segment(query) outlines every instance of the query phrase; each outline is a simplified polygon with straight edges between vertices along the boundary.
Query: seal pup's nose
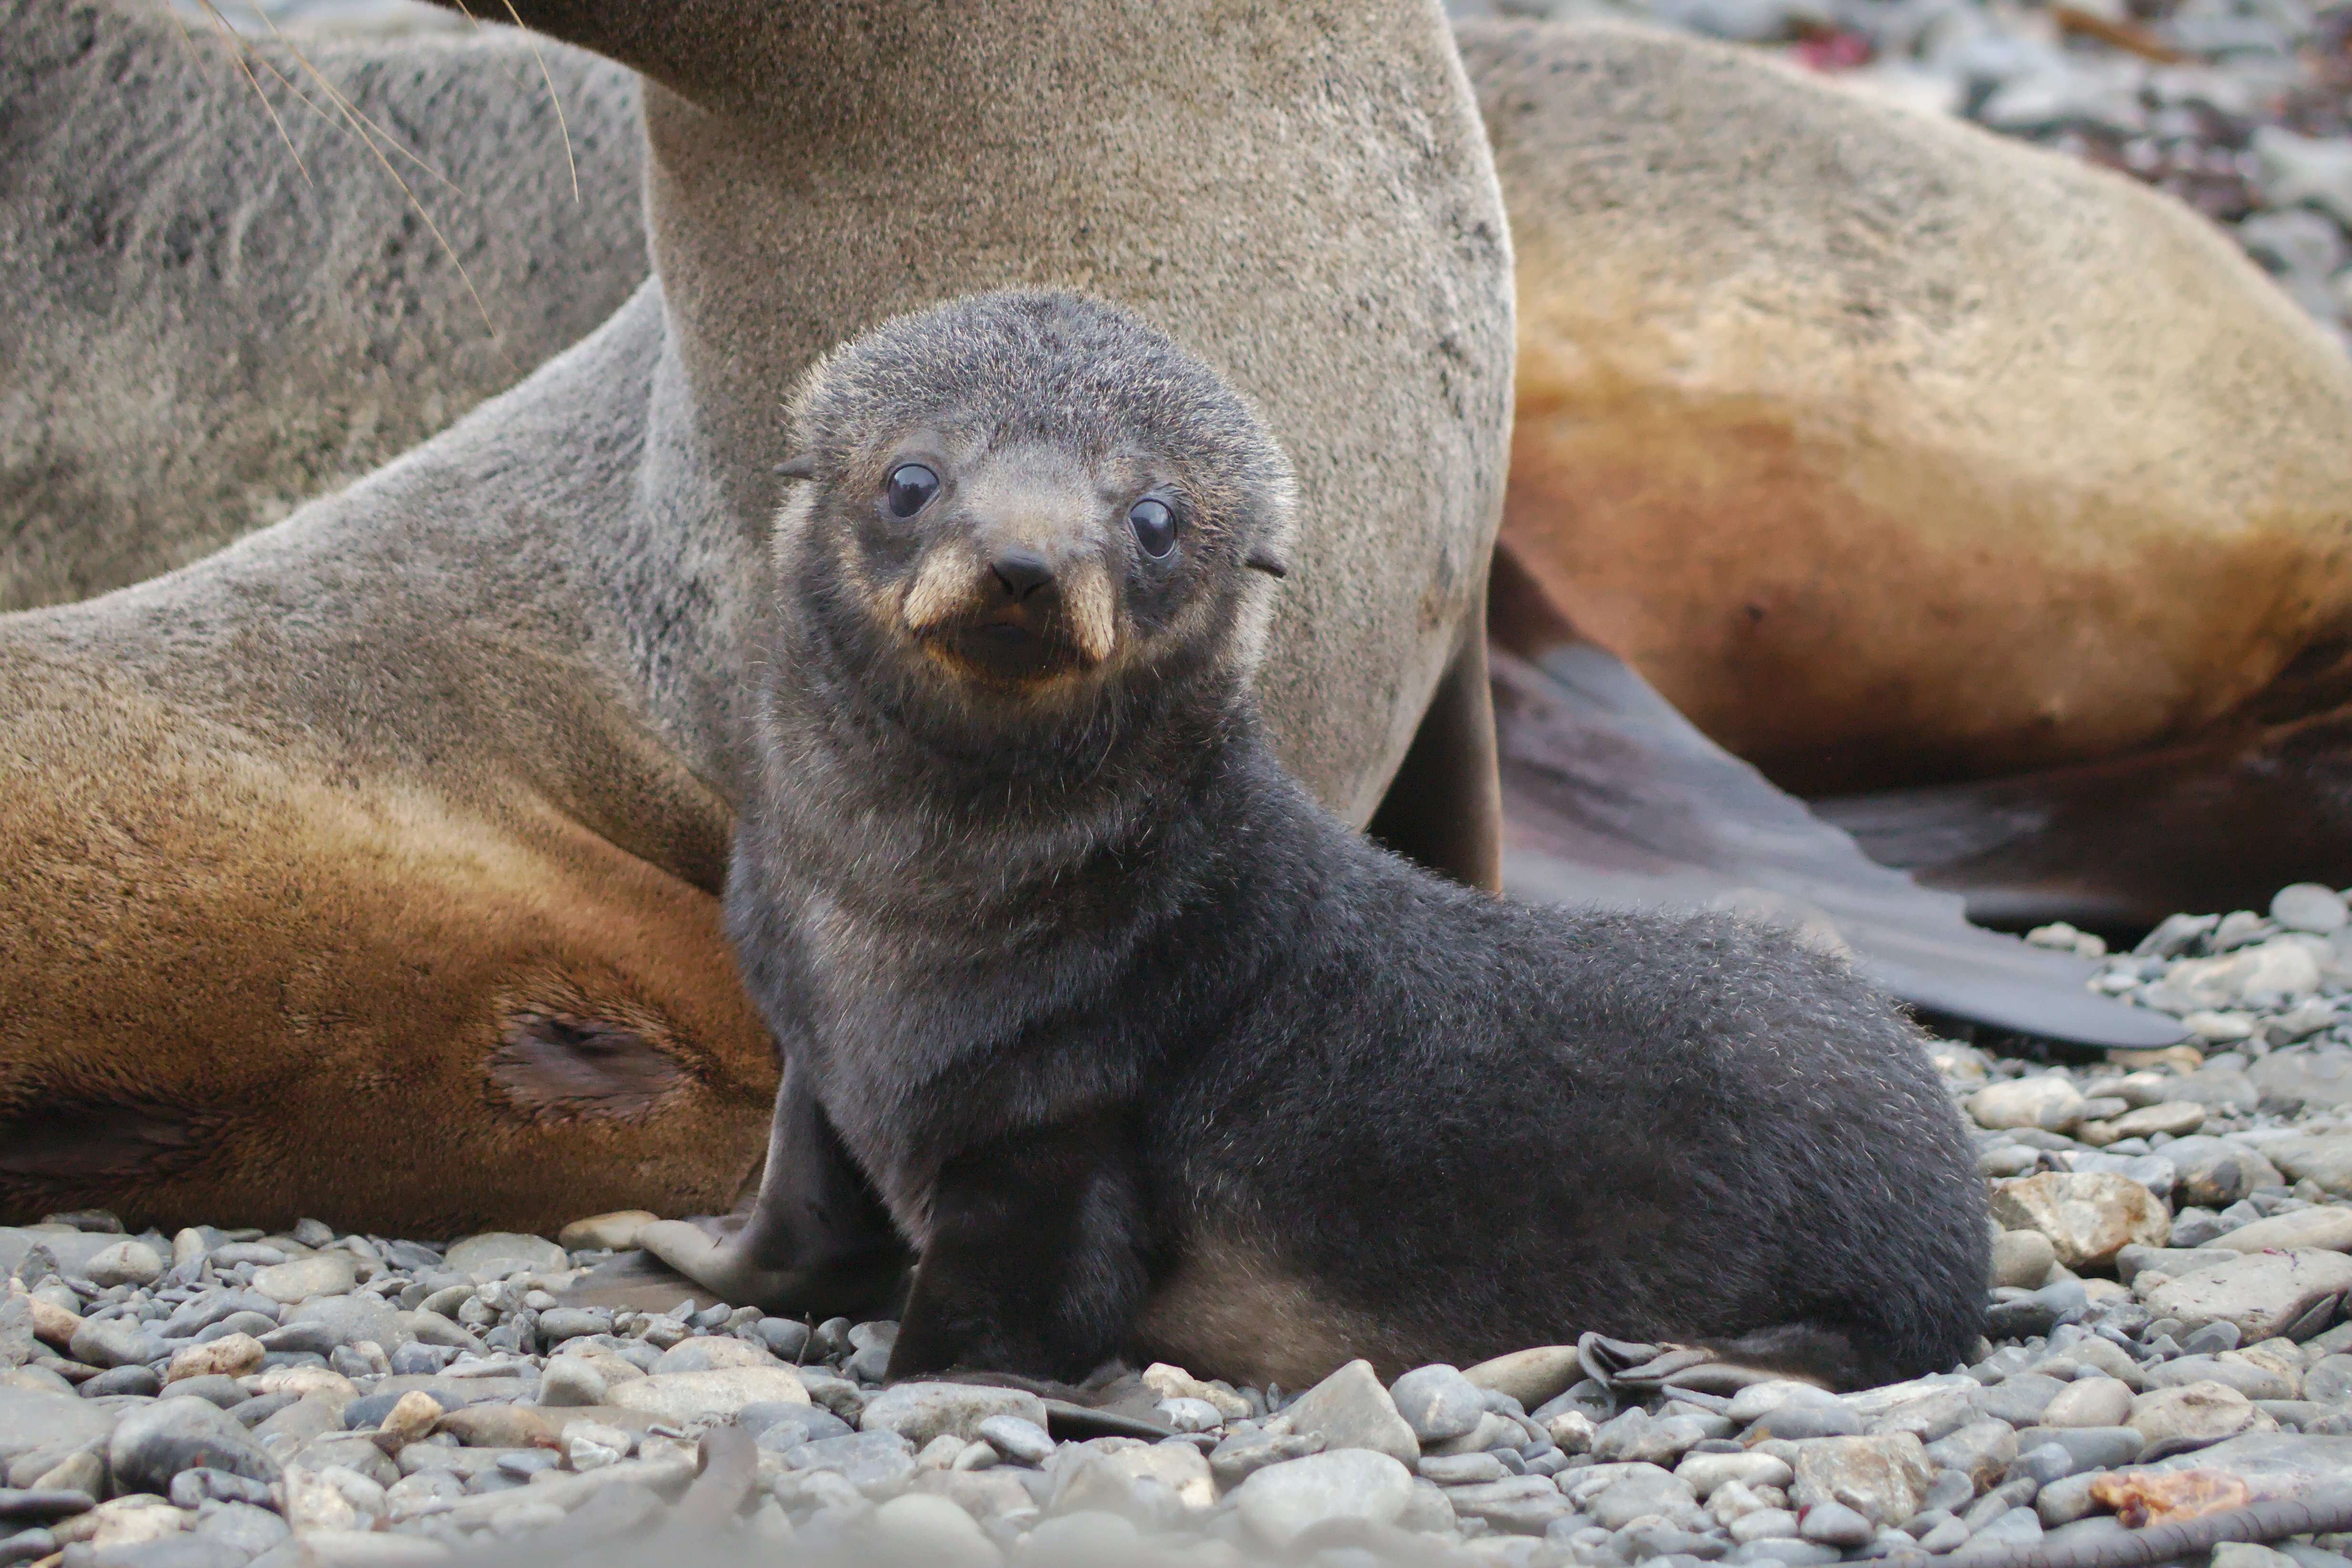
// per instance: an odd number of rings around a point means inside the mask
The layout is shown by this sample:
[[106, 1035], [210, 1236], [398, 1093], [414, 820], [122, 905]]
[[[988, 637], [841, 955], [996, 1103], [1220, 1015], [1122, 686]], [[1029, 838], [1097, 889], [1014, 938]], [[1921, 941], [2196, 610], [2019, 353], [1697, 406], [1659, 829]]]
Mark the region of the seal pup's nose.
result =
[[1055, 579], [1054, 569], [1041, 557], [1028, 551], [1010, 550], [998, 556], [992, 563], [992, 571], [1013, 603], [1024, 602], [1040, 589], [1051, 584]]

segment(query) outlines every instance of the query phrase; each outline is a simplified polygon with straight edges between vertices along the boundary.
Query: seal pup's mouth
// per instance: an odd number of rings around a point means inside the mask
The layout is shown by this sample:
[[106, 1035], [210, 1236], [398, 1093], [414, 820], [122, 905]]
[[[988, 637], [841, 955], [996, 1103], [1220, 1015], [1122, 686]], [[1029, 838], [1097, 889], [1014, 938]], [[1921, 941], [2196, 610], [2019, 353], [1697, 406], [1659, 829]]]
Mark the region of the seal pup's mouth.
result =
[[956, 617], [917, 631], [918, 640], [932, 657], [961, 671], [994, 681], [1025, 685], [1085, 672], [1098, 666], [1103, 659], [1068, 635], [1062, 616], [1050, 613], [1042, 616], [1020, 606], [1008, 606], [990, 612]]

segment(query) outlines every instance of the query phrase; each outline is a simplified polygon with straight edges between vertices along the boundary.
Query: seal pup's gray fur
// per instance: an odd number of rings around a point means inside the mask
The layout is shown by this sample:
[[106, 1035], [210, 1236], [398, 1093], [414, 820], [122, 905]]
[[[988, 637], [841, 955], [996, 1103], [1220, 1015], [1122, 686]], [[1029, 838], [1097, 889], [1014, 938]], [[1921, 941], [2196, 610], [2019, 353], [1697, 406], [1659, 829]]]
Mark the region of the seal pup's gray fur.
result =
[[[104, 1205], [147, 1223], [314, 1211], [358, 1229], [550, 1228], [593, 1208], [723, 1209], [755, 1163], [774, 1088], [774, 1055], [720, 940], [717, 899], [746, 758], [742, 642], [774, 501], [773, 401], [821, 352], [889, 315], [976, 289], [1029, 280], [1082, 284], [1125, 298], [1245, 385], [1298, 453], [1314, 512], [1297, 550], [1316, 576], [1278, 622], [1263, 677], [1292, 762], [1354, 820], [1370, 816], [1441, 687], [1486, 713], [1481, 612], [1510, 418], [1510, 255], [1486, 145], [1434, 0], [1238, 14], [1214, 1], [1002, 0], [980, 17], [927, 4], [518, 0], [522, 18], [642, 71], [653, 279], [586, 341], [393, 465], [191, 567], [100, 598], [0, 618], [0, 1213]], [[1495, 857], [1491, 754], [1461, 751], [1462, 821], [1484, 821], [1486, 877]], [[369, 1093], [425, 1114], [353, 1116]]]
[[1386, 1372], [1601, 1332], [1694, 1342], [1748, 1365], [1863, 1386], [1948, 1367], [1977, 1340], [1988, 1258], [1982, 1190], [1965, 1136], [1913, 1029], [1842, 963], [1736, 921], [1536, 910], [1485, 899], [1377, 848], [1321, 806], [1275, 761], [1251, 687], [1296, 514], [1290, 470], [1267, 428], [1207, 365], [1126, 310], [1065, 292], [983, 294], [887, 323], [821, 363], [793, 398], [788, 471], [805, 479], [776, 523], [774, 597], [758, 637], [758, 759], [729, 879], [729, 931], [790, 1068], [920, 1258], [888, 1369], [895, 1379], [966, 1368], [1075, 1382], [1122, 1353], [1164, 1357], [1205, 1374], [1297, 1386], [1360, 1354]]

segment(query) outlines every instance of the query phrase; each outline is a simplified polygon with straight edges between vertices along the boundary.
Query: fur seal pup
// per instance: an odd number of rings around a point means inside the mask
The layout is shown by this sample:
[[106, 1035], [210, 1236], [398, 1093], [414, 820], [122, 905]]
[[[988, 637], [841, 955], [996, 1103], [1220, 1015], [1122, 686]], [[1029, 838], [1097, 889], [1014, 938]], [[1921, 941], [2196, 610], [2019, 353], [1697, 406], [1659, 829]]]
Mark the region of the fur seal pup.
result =
[[1601, 1331], [1696, 1342], [1727, 1363], [1861, 1386], [1951, 1365], [1978, 1336], [1987, 1259], [1981, 1187], [1957, 1120], [1910, 1027], [1843, 964], [1737, 921], [1537, 910], [1485, 898], [1376, 847], [1320, 805], [1276, 761], [1251, 689], [1294, 533], [1291, 469], [1265, 424], [1207, 365], [1124, 309], [1068, 292], [997, 292], [893, 320], [824, 360], [793, 399], [789, 473], [805, 481], [778, 516], [772, 612], [756, 637], [757, 753], [729, 880], [729, 933], [795, 1078], [919, 1256], [889, 1375], [971, 1368], [1071, 1382], [1130, 1351], [1234, 1379], [1300, 1385], [1357, 1354], [1389, 1371]]

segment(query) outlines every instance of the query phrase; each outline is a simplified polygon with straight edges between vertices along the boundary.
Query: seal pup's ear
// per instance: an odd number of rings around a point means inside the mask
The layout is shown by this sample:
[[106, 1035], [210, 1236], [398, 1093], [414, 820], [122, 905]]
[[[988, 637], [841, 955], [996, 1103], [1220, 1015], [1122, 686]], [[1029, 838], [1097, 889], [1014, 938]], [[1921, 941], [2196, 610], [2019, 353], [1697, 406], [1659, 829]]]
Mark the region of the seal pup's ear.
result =
[[1263, 573], [1278, 580], [1286, 579], [1287, 566], [1277, 557], [1264, 549], [1251, 552], [1244, 563], [1248, 568]]
[[794, 457], [776, 465], [773, 469], [774, 474], [789, 479], [810, 480], [815, 478], [814, 455], [802, 455]]

